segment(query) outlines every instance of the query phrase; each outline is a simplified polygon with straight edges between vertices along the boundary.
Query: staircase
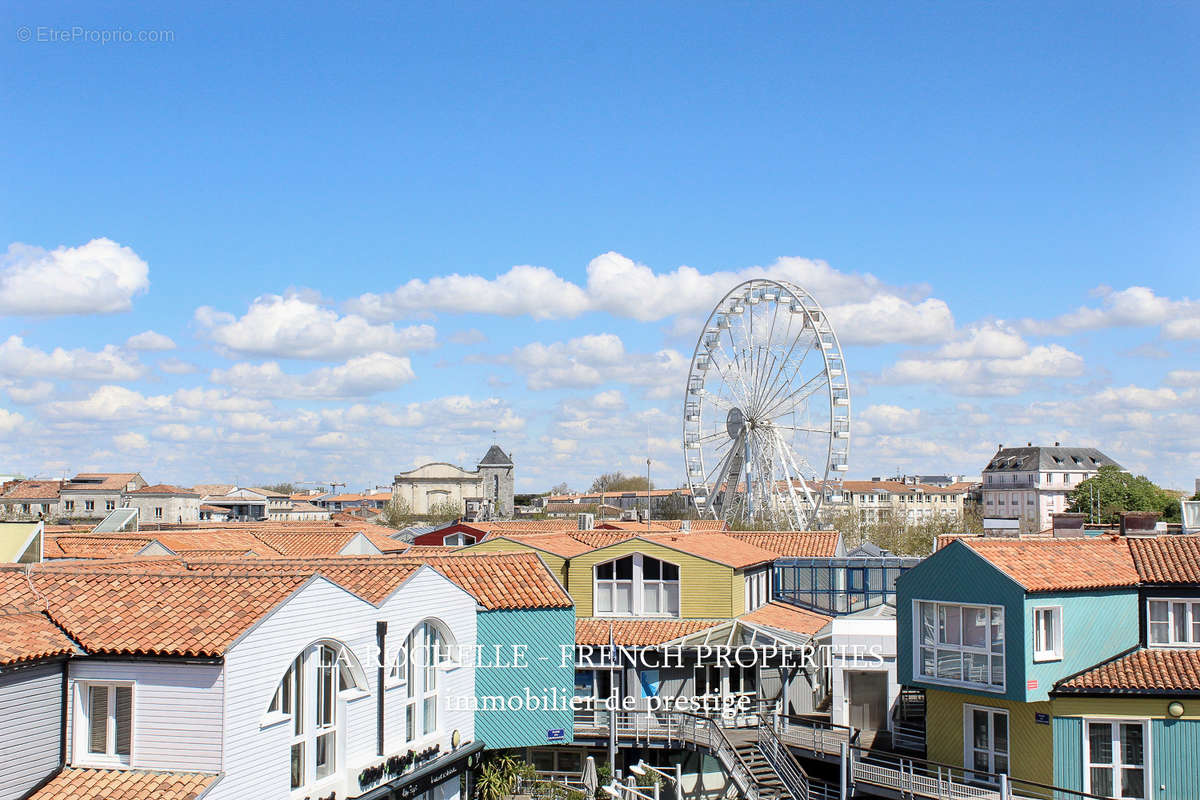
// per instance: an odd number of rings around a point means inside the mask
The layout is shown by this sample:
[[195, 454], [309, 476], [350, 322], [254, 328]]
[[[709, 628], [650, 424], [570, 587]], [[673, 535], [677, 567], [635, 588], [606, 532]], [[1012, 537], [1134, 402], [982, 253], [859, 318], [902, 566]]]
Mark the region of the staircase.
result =
[[739, 756], [750, 772], [759, 788], [760, 797], [765, 799], [776, 798], [780, 800], [807, 800], [807, 798], [791, 798], [782, 782], [759, 748], [756, 729], [743, 729], [728, 732], [727, 736], [735, 748]]

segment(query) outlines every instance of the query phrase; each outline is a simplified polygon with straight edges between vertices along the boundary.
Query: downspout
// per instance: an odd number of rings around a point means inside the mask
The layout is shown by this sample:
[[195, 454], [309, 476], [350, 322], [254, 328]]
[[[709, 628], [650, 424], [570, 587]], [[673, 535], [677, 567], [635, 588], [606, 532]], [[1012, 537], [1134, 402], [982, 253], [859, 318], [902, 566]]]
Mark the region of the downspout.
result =
[[377, 687], [378, 692], [377, 707], [377, 756], [384, 756], [385, 728], [385, 681], [386, 637], [388, 625], [387, 621], [379, 620], [376, 625], [378, 660]]
[[62, 771], [67, 765], [67, 735], [69, 684], [68, 674], [69, 660], [62, 661], [61, 682], [60, 736], [60, 755], [58, 771]]

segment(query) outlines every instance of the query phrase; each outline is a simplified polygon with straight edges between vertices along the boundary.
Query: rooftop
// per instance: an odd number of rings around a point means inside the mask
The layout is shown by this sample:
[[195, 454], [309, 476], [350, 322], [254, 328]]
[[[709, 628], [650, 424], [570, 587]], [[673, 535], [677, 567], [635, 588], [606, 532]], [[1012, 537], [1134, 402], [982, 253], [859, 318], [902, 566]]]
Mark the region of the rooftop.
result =
[[1060, 682], [1053, 691], [1062, 694], [1118, 694], [1122, 693], [1158, 695], [1172, 693], [1200, 694], [1200, 649], [1183, 649], [1140, 648], [1119, 656]]
[[727, 622], [723, 619], [676, 619], [672, 620], [638, 619], [578, 618], [576, 622], [576, 633], [575, 640], [577, 645], [606, 646], [612, 643], [630, 647], [658, 645], [686, 635], [708, 629]]
[[2, 499], [8, 500], [21, 499], [57, 499], [63, 482], [56, 480], [25, 480], [18, 483], [3, 494]]
[[202, 796], [218, 779], [217, 775], [204, 773], [66, 768], [30, 796], [30, 800], [194, 800]]
[[1200, 583], [1200, 536], [1190, 535], [1158, 536], [1151, 538], [1130, 538], [1126, 540], [1138, 573], [1142, 581], [1155, 584]]
[[78, 652], [75, 644], [40, 610], [11, 613], [0, 613], [0, 666], [10, 666], [18, 663]]
[[999, 449], [983, 472], [1026, 471], [1098, 470], [1102, 466], [1121, 466], [1097, 449], [1084, 447], [1055, 447], [1028, 446]]
[[1062, 539], [1018, 540], [999, 538], [957, 539], [962, 545], [970, 548], [1029, 592], [1060, 591], [1113, 587], [1137, 586], [1138, 574], [1126, 543], [1107, 536], [1082, 539]]

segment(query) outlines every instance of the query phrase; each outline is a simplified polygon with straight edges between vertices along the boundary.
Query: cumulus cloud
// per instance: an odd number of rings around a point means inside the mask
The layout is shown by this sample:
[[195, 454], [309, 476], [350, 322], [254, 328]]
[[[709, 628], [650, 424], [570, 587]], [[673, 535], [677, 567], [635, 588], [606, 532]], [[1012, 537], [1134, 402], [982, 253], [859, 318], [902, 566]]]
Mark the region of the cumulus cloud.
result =
[[129, 337], [126, 342], [126, 347], [134, 350], [153, 351], [163, 351], [175, 349], [176, 344], [170, 337], [150, 330]]
[[133, 296], [149, 289], [148, 266], [132, 249], [105, 238], [99, 238], [77, 247], [61, 246], [52, 250], [13, 242], [0, 258], [0, 314], [43, 316], [48, 315], [111, 313], [131, 310]]
[[570, 319], [592, 310], [647, 323], [680, 315], [691, 317], [708, 313], [725, 293], [742, 281], [764, 277], [793, 282], [813, 294], [827, 310], [843, 342], [856, 344], [919, 343], [946, 337], [953, 329], [953, 318], [947, 305], [939, 299], [924, 297], [928, 290], [891, 287], [870, 274], [843, 273], [822, 261], [793, 257], [780, 258], [768, 266], [705, 273], [686, 265], [660, 273], [617, 252], [607, 252], [595, 258], [588, 264], [586, 286], [576, 285], [544, 267], [519, 266], [493, 279], [477, 275], [455, 275], [423, 281], [414, 279], [386, 295], [366, 294], [348, 304], [351, 310], [374, 320], [393, 320], [431, 311], [490, 313], [507, 316], [528, 315], [538, 319]]
[[966, 358], [1018, 358], [1027, 354], [1030, 349], [1025, 340], [1018, 334], [1000, 323], [969, 326], [959, 333], [953, 341], [947, 343], [936, 351], [937, 358], [959, 359]]
[[915, 358], [901, 359], [883, 371], [879, 382], [890, 384], [913, 384], [928, 383], [940, 385], [954, 393], [966, 395], [996, 396], [1013, 395], [1024, 392], [1035, 379], [1077, 377], [1084, 372], [1084, 361], [1079, 355], [1057, 344], [1033, 347], [1023, 355], [1012, 358]]
[[327, 398], [360, 397], [393, 389], [415, 378], [410, 359], [382, 353], [375, 353], [354, 358], [339, 366], [321, 368], [305, 374], [286, 374], [276, 361], [259, 364], [240, 363], [226, 369], [214, 370], [210, 376], [211, 382], [228, 386], [240, 395], [255, 397], [310, 397]]
[[472, 328], [453, 333], [448, 340], [456, 344], [467, 345], [479, 344], [488, 341], [487, 335], [478, 329]]
[[134, 432], [128, 432], [113, 436], [113, 441], [119, 451], [134, 450], [146, 450], [149, 446], [149, 441], [144, 435]]
[[16, 433], [24, 422], [24, 417], [19, 413], [0, 408], [0, 435], [6, 435]]
[[36, 381], [31, 384], [10, 386], [7, 391], [10, 397], [14, 402], [21, 404], [31, 404], [44, 402], [53, 396], [54, 385], [47, 381]]
[[1174, 386], [1188, 387], [1193, 386], [1200, 387], [1200, 370], [1190, 370], [1178, 369], [1169, 371], [1165, 379], [1165, 383]]
[[458, 313], [483, 313], [507, 316], [531, 315], [536, 319], [573, 318], [588, 309], [588, 298], [581, 288], [561, 278], [548, 268], [521, 264], [492, 279], [476, 275], [452, 275], [433, 278], [427, 281], [413, 279], [387, 294], [366, 293], [348, 304], [349, 309], [374, 320], [392, 320], [435, 311]]
[[1102, 301], [1099, 307], [1085, 306], [1050, 320], [1023, 319], [1021, 326], [1026, 332], [1043, 335], [1067, 334], [1083, 331], [1117, 327], [1145, 327], [1162, 326], [1163, 337], [1170, 339], [1200, 338], [1200, 301], [1184, 298], [1175, 300], [1157, 295], [1149, 288], [1135, 285], [1119, 291], [1103, 285], [1093, 292]]
[[143, 374], [144, 368], [134, 356], [112, 345], [107, 345], [100, 351], [56, 348], [49, 352], [25, 345], [21, 337], [13, 335], [0, 344], [0, 374], [11, 377], [28, 377], [85, 380], [102, 380], [119, 381], [136, 379]]
[[525, 376], [528, 387], [534, 390], [561, 388], [588, 388], [615, 383], [647, 387], [655, 391], [681, 390], [687, 373], [689, 360], [675, 350], [665, 349], [652, 354], [627, 352], [621, 339], [614, 333], [586, 335], [563, 342], [545, 344], [536, 342], [515, 349], [505, 360]]
[[911, 432], [921, 428], [923, 413], [921, 409], [910, 409], [888, 404], [878, 404], [867, 407], [858, 413], [854, 421], [855, 432], [863, 434], [889, 434]]
[[398, 329], [390, 324], [373, 324], [363, 317], [353, 314], [340, 316], [334, 311], [300, 296], [265, 295], [255, 299], [245, 315], [238, 317], [203, 305], [195, 313], [195, 318], [212, 341], [222, 348], [235, 353], [282, 358], [322, 360], [340, 360], [367, 353], [380, 352], [396, 355], [432, 348], [435, 344], [435, 331], [430, 325], [419, 325]]
[[192, 374], [199, 371], [199, 367], [195, 364], [184, 360], [172, 357], [159, 360], [156, 365], [162, 372], [173, 375], [181, 375]]
[[134, 419], [169, 410], [171, 406], [171, 398], [167, 396], [147, 396], [122, 386], [106, 385], [98, 388], [86, 398], [81, 400], [57, 401], [47, 404], [45, 408], [46, 415], [52, 418], [67, 420], [113, 421]]

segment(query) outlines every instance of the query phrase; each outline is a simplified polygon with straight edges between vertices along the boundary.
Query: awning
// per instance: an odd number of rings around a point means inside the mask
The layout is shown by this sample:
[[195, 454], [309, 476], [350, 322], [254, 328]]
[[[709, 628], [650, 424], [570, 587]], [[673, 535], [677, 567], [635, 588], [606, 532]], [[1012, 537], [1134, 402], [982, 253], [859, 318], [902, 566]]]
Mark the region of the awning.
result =
[[408, 774], [401, 776], [357, 796], [354, 800], [409, 800], [437, 785], [442, 783], [477, 765], [480, 759], [479, 755], [486, 745], [481, 741], [467, 744], [431, 762]]

